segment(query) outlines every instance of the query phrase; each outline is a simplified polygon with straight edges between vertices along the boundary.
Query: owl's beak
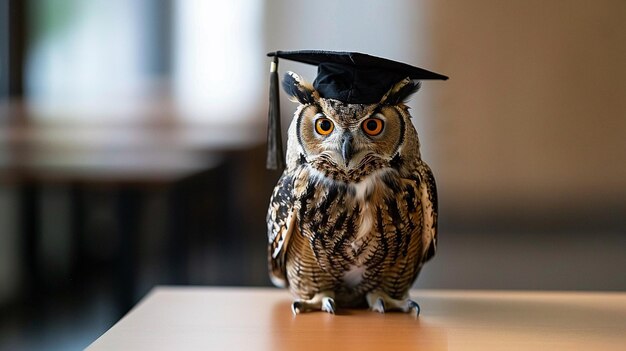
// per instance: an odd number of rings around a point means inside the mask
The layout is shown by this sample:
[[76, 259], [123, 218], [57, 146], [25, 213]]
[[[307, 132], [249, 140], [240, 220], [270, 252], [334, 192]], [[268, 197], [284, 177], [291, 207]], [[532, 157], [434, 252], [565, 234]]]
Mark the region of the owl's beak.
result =
[[353, 154], [353, 144], [352, 146], [353, 136], [349, 133], [347, 132], [342, 135], [341, 144], [341, 150], [342, 156], [346, 166], [348, 165], [351, 158]]

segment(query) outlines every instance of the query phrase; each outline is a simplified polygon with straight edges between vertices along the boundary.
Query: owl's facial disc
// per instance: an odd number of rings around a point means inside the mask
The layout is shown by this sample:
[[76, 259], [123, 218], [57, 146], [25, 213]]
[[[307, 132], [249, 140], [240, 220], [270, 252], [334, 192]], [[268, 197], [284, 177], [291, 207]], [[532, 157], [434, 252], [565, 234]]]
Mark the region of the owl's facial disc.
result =
[[313, 109], [304, 115], [300, 123], [300, 137], [304, 141], [303, 145], [308, 161], [321, 158], [335, 167], [347, 170], [356, 166], [362, 157], [363, 145], [357, 140], [360, 132], [358, 126], [355, 122], [351, 123], [346, 123], [335, 116], [328, 116], [322, 112]]
[[369, 105], [359, 104], [347, 104], [334, 100], [320, 98], [317, 103], [304, 105], [296, 112], [295, 127], [297, 144], [306, 163], [311, 167], [331, 178], [355, 180], [380, 168], [389, 167], [390, 161], [397, 153], [403, 139], [403, 135], [405, 130], [403, 116], [396, 107], [376, 104]]

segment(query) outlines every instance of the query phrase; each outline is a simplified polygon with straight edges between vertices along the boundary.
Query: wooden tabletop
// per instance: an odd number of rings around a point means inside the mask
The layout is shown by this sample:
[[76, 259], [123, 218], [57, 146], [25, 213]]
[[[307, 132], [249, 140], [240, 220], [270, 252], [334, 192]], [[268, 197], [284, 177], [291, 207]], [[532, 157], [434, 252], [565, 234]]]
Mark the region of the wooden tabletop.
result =
[[91, 345], [88, 350], [313, 350], [392, 350], [396, 349], [445, 350], [624, 350], [626, 346], [626, 293], [527, 292], [489, 291], [448, 291], [420, 290], [412, 291], [412, 297], [421, 304], [422, 314], [418, 317], [409, 314], [395, 313], [380, 314], [364, 310], [340, 310], [338, 314], [312, 313], [294, 316], [290, 309], [291, 297], [286, 291], [266, 288], [204, 288], [160, 287], [155, 289], [121, 320]]

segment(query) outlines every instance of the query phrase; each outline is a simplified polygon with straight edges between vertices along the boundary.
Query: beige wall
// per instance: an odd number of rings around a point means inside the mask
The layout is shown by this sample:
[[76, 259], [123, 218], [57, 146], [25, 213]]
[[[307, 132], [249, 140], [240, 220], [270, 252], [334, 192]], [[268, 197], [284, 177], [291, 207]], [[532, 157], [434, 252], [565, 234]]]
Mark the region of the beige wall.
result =
[[432, 154], [443, 198], [464, 205], [477, 202], [497, 205], [504, 202], [540, 209], [547, 206], [582, 206], [581, 200], [588, 199], [594, 204], [608, 202], [625, 204], [626, 200], [626, 2], [621, 0], [579, 1], [486, 1], [430, 1], [427, 27], [437, 68], [452, 77], [447, 83], [432, 86], [433, 96]]
[[[516, 212], [514, 206], [523, 209], [567, 211], [567, 205], [580, 212], [589, 200], [593, 206], [626, 207], [626, 0], [541, 0], [519, 1], [482, 0], [474, 1], [409, 0], [367, 1], [359, 0], [302, 2], [266, 1], [266, 50], [313, 48], [360, 51], [412, 63], [450, 76], [449, 82], [427, 81], [409, 103], [422, 143], [423, 156], [432, 167], [438, 180], [442, 205], [465, 211], [505, 206], [505, 211]], [[293, 69], [310, 79], [314, 77], [314, 68], [282, 61], [281, 70]], [[282, 112], [286, 125], [295, 106], [284, 101]]]

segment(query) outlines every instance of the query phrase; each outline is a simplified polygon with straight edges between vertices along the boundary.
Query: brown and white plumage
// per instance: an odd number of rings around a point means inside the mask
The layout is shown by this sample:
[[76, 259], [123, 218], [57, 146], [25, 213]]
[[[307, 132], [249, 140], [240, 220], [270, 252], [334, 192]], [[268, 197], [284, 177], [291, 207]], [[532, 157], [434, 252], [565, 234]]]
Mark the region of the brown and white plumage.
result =
[[[276, 285], [289, 288], [297, 298], [293, 306], [295, 312], [314, 310], [334, 311], [337, 305], [347, 307], [368, 306], [375, 311], [420, 309], [409, 297], [408, 291], [417, 277], [422, 265], [435, 254], [437, 235], [437, 196], [434, 178], [430, 169], [421, 159], [418, 138], [403, 100], [418, 89], [418, 85], [407, 79], [398, 83], [376, 104], [347, 104], [336, 100], [320, 98], [313, 88], [290, 72], [285, 79], [285, 89], [300, 104], [289, 129], [287, 152], [287, 167], [274, 190], [267, 215], [270, 277]], [[333, 128], [327, 136], [315, 132], [320, 119], [327, 119]], [[379, 135], [368, 135], [368, 126], [377, 126], [371, 119], [381, 120], [384, 126]]]

